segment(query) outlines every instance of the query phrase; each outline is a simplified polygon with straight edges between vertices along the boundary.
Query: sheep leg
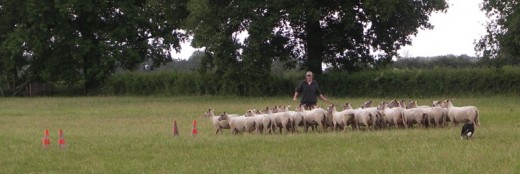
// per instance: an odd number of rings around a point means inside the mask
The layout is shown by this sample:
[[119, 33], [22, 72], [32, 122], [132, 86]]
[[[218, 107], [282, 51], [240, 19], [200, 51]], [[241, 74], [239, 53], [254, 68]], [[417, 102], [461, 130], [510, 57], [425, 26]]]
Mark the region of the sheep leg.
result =
[[262, 131], [261, 131], [259, 126], [257, 126], [256, 129], [256, 133], [258, 134], [262, 134]]

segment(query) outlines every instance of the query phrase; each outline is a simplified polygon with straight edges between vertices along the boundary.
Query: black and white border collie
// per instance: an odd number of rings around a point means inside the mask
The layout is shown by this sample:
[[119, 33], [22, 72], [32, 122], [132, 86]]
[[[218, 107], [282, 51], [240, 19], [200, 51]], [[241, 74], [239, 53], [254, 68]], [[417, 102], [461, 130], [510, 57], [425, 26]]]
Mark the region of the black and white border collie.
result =
[[468, 122], [464, 124], [462, 128], [461, 135], [461, 139], [467, 139], [471, 138], [474, 133], [475, 129], [474, 131], [474, 124], [469, 122]]

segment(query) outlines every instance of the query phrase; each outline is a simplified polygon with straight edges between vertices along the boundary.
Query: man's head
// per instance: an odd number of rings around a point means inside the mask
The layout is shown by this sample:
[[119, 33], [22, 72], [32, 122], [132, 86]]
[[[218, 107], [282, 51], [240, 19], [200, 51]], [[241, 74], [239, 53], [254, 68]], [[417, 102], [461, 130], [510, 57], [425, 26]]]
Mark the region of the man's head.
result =
[[313, 73], [311, 71], [307, 71], [309, 72], [306, 72], [306, 79], [308, 80], [312, 80], [313, 78]]

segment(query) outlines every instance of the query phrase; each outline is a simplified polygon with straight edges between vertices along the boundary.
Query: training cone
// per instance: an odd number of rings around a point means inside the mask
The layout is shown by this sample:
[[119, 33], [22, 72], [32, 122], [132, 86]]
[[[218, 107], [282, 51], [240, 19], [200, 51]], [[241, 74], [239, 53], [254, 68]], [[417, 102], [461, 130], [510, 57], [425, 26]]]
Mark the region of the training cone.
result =
[[195, 137], [196, 136], [198, 132], [197, 127], [197, 123], [195, 119], [193, 122], [192, 135]]
[[42, 147], [44, 148], [48, 148], [50, 144], [49, 134], [49, 130], [47, 128], [44, 132], [44, 137], [42, 139]]
[[172, 127], [173, 136], [178, 136], [179, 135], [177, 125], [177, 123], [175, 119], [173, 122], [173, 129]]
[[66, 143], [64, 137], [63, 138], [63, 133], [62, 129], [59, 130], [59, 134], [58, 147], [60, 148], [64, 148], [66, 147]]

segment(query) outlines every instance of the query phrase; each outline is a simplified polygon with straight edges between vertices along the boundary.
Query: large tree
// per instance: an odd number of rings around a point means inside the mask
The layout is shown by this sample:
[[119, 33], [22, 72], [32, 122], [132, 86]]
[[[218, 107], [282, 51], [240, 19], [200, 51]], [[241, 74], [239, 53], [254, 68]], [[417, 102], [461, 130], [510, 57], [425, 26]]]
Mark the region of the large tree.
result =
[[493, 59], [502, 64], [520, 64], [520, 3], [515, 0], [484, 0], [481, 8], [490, 19], [487, 25], [487, 35], [481, 38], [477, 44], [476, 49], [481, 57], [485, 59]]
[[[242, 65], [246, 67], [256, 67], [265, 73], [263, 68], [268, 68], [273, 59], [288, 60], [301, 63], [303, 69], [314, 71], [318, 74], [322, 73], [322, 63], [327, 63], [338, 69], [353, 71], [375, 66], [389, 62], [397, 53], [401, 46], [411, 43], [410, 36], [416, 34], [419, 28], [432, 28], [428, 21], [432, 12], [445, 10], [447, 6], [445, 0], [384, 0], [323, 1], [313, 0], [294, 1], [290, 0], [238, 1], [224, 0], [191, 0], [188, 6], [191, 13], [188, 24], [188, 28], [194, 35], [194, 46], [203, 47], [212, 55], [211, 59], [219, 71], [231, 72], [229, 65]], [[249, 36], [242, 44], [236, 34], [245, 31], [249, 32]], [[251, 68], [243, 68], [245, 72]]]
[[0, 63], [2, 74], [14, 86], [24, 82], [43, 81], [74, 83], [83, 82], [87, 90], [97, 89], [118, 67], [133, 70], [141, 63], [145, 61], [151, 61], [157, 65], [170, 60], [170, 48], [180, 50], [179, 41], [185, 38], [184, 34], [177, 32], [183, 20], [188, 14], [186, 7], [186, 0], [127, 0], [123, 1], [109, 0], [0, 0]]

